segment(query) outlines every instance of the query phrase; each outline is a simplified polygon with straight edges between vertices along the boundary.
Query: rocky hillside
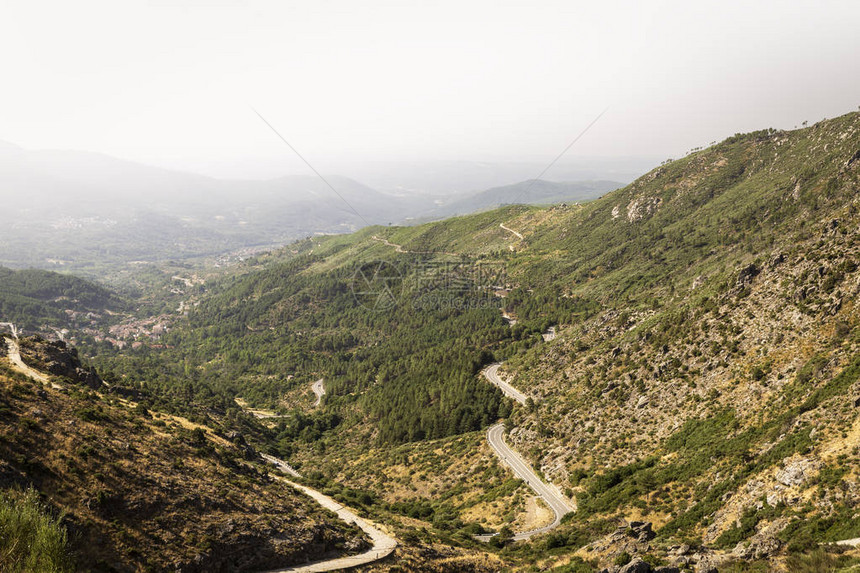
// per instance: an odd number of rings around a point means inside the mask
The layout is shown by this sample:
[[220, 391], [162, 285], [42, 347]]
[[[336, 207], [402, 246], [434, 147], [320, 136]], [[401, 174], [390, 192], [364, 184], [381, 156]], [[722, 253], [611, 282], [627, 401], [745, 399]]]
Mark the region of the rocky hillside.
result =
[[114, 396], [90, 390], [91, 372], [85, 369], [81, 378], [71, 377], [81, 367], [76, 355], [57, 345], [31, 339], [22, 341], [24, 358], [34, 366], [48, 366], [55, 387], [46, 387], [19, 374], [5, 358], [0, 359], [0, 489], [34, 488], [67, 528], [73, 570], [114, 571], [174, 570], [179, 571], [255, 571], [317, 559], [333, 551], [359, 551], [369, 546], [360, 529], [344, 524], [310, 500], [279, 483], [247, 461], [258, 457], [239, 434], [230, 434], [191, 423], [181, 418], [151, 413], [143, 407]]
[[[453, 220], [443, 227], [393, 231], [387, 238], [407, 250], [454, 250], [473, 255], [502, 256], [507, 242], [507, 274], [514, 286], [504, 302], [507, 314], [531, 324], [559, 323], [556, 339], [516, 354], [504, 366], [514, 385], [531, 397], [533, 406], [514, 411], [511, 439], [548, 476], [578, 498], [579, 508], [569, 527], [638, 520], [652, 522], [657, 540], [629, 546], [604, 540], [580, 550], [580, 555], [606, 563], [631, 552], [678, 564], [779, 557], [829, 541], [860, 536], [860, 523], [853, 510], [860, 498], [854, 483], [860, 461], [860, 426], [857, 419], [860, 366], [856, 303], [860, 287], [860, 114], [854, 113], [793, 132], [769, 130], [733, 137], [717, 145], [663, 165], [628, 186], [583, 207], [500, 211], [498, 219]], [[558, 308], [558, 301], [577, 301], [588, 312], [571, 316]], [[678, 554], [671, 541], [688, 539], [687, 549]], [[499, 220], [524, 238], [498, 230]], [[472, 225], [471, 244], [462, 236], [465, 225]]]
[[595, 299], [601, 308], [586, 320], [562, 325], [555, 342], [509, 361], [508, 371], [537, 405], [530, 411], [517, 413], [513, 439], [546, 474], [578, 493], [577, 521], [608, 517], [652, 520], [661, 539], [682, 534], [708, 547], [726, 549], [735, 557], [760, 558], [860, 535], [860, 524], [853, 511], [860, 498], [854, 484], [860, 458], [860, 426], [857, 418], [860, 366], [856, 303], [860, 288], [860, 115], [852, 114], [793, 133], [766, 131], [735, 138], [650, 173], [627, 188], [607, 196], [546, 233], [526, 231], [524, 252], [566, 245], [565, 280], [555, 282], [561, 296]]
[[[578, 511], [546, 538], [505, 552], [512, 566], [589, 566], [618, 568], [631, 559], [707, 569], [730, 561], [755, 562], [759, 568], [787, 567], [823, 542], [860, 536], [856, 479], [860, 462], [857, 297], [860, 287], [860, 114], [853, 113], [792, 132], [768, 130], [738, 136], [660, 166], [637, 181], [588, 204], [542, 208], [516, 206], [414, 227], [371, 228], [347, 237], [318, 237], [248, 261], [239, 274], [214, 286], [188, 318], [166, 337], [163, 352], [118, 352], [98, 357], [116, 380], [146, 379], [148, 389], [175, 402], [229, 405], [239, 392], [252, 404], [292, 415], [257, 434], [266, 446], [306, 464], [324, 455], [323, 476], [345, 488], [365, 488], [368, 505], [450, 542], [467, 543], [468, 533], [497, 521], [486, 514], [492, 510], [522, 521], [522, 504], [499, 489], [478, 512], [473, 507], [482, 494], [481, 470], [498, 479], [486, 451], [463, 451], [495, 417], [507, 417], [511, 442], [578, 503]], [[482, 365], [499, 360], [512, 384], [530, 398], [523, 407], [508, 402], [479, 375]], [[355, 286], [362, 269], [386, 269], [383, 307], [376, 290]], [[312, 409], [307, 394], [312, 380], [325, 379], [327, 395], [320, 409]], [[427, 447], [438, 457], [432, 467], [418, 469], [408, 453]]]

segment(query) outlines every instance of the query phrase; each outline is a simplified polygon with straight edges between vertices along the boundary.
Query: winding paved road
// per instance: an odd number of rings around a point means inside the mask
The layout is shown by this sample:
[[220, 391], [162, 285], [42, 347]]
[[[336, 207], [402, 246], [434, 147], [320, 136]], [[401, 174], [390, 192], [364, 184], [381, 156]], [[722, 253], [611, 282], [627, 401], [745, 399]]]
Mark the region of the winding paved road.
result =
[[261, 453], [261, 457], [268, 462], [275, 466], [281, 471], [290, 475], [294, 477], [301, 478], [301, 474], [286, 462], [275, 457], [270, 455]]
[[316, 399], [313, 405], [315, 407], [320, 407], [322, 397], [324, 396], [326, 392], [324, 386], [324, 379], [319, 379], [313, 383], [311, 388], [315, 395], [316, 395]]
[[[488, 442], [503, 462], [511, 468], [516, 476], [523, 480], [552, 510], [555, 516], [553, 522], [543, 527], [515, 534], [513, 540], [526, 540], [536, 535], [550, 531], [559, 525], [563, 516], [572, 511], [564, 497], [555, 486], [546, 483], [539, 478], [527, 462], [515, 451], [507, 445], [504, 439], [504, 424], [498, 423], [490, 428], [487, 433]], [[492, 536], [480, 536], [488, 540]]]
[[[563, 516], [575, 509], [570, 507], [567, 500], [561, 493], [556, 486], [549, 484], [540, 479], [528, 463], [515, 451], [507, 445], [504, 439], [504, 424], [498, 423], [488, 429], [487, 438], [489, 444], [506, 465], [510, 467], [516, 476], [523, 480], [547, 505], [553, 512], [555, 516], [553, 522], [543, 527], [523, 532], [517, 533], [513, 536], [513, 540], [525, 540], [539, 534], [547, 532], [558, 526]], [[483, 374], [487, 380], [500, 388], [505, 395], [515, 400], [521, 404], [525, 404], [526, 398], [523, 394], [501, 379], [498, 374], [499, 363], [495, 363], [484, 369]], [[481, 541], [489, 541], [495, 534], [474, 536]]]
[[527, 397], [500, 377], [498, 373], [498, 368], [502, 365], [499, 363], [494, 363], [484, 369], [483, 374], [488, 381], [500, 388], [503, 393], [510, 398], [511, 398], [525, 406]]

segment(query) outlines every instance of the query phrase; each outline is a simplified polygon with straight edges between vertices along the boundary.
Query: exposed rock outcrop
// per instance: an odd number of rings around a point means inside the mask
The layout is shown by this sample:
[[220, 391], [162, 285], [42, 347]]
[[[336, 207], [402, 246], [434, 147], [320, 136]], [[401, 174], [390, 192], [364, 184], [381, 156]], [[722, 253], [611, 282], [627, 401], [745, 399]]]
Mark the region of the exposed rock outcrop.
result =
[[59, 377], [63, 377], [75, 384], [84, 385], [93, 389], [102, 389], [105, 385], [93, 367], [86, 367], [82, 364], [78, 354], [77, 349], [68, 347], [64, 341], [46, 341], [39, 336], [21, 340], [20, 349], [23, 360], [35, 368]]

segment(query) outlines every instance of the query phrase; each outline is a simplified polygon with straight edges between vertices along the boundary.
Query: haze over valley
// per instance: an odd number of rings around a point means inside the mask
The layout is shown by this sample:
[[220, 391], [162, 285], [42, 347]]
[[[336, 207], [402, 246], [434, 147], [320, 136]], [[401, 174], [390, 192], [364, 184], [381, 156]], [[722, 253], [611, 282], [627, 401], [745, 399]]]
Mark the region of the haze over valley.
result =
[[472, 572], [640, 573], [851, 572], [860, 567], [860, 99], [855, 2], [709, 2], [365, 3], [166, 0], [146, 3], [20, 4], [6, 9], [0, 141], [0, 572]]

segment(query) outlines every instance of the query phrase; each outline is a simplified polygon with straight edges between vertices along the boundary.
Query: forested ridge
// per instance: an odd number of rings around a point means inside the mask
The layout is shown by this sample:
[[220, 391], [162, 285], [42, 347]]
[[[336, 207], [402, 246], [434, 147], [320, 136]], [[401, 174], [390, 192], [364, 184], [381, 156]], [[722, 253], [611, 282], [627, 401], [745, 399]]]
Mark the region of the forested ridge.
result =
[[[659, 544], [686, 542], [724, 551], [765, 543], [769, 552], [804, 552], [839, 536], [860, 535], [860, 521], [852, 512], [859, 500], [849, 484], [860, 457], [854, 411], [859, 393], [856, 357], [860, 343], [857, 312], [860, 114], [854, 113], [793, 132], [767, 130], [738, 136], [659, 167], [630, 185], [583, 206], [513, 207], [411, 227], [376, 227], [348, 236], [316, 237], [247, 262], [238, 273], [208, 285], [199, 305], [155, 348], [146, 345], [134, 351], [99, 350], [98, 362], [111, 379], [138, 386], [158, 408], [227, 411], [241, 420], [234, 397], [287, 414], [256, 436], [275, 452], [324, 465], [326, 480], [337, 474], [347, 488], [367, 483], [351, 463], [368, 470], [364, 452], [371, 449], [385, 467], [408, 467], [407, 461], [377, 453], [394, 444], [411, 444], [483, 430], [494, 420], [506, 417], [512, 441], [532, 463], [579, 502], [580, 509], [538, 550], [573, 551], [596, 539], [615, 520], [652, 519]], [[377, 260], [399, 266], [406, 278], [417, 268], [473, 268], [484, 263], [503, 267], [505, 276], [489, 285], [438, 293], [459, 304], [427, 304], [420, 287], [405, 279], [392, 308], [369, 309], [355, 298], [352, 286], [357, 267]], [[525, 407], [513, 406], [478, 375], [482, 366], [501, 360], [515, 386], [532, 399]], [[301, 393], [317, 378], [325, 378], [327, 395], [321, 408], [313, 409]], [[409, 470], [408, 477], [382, 478], [369, 498], [382, 497], [391, 484], [420, 482]], [[797, 480], [774, 477], [799, 467], [808, 473]], [[546, 343], [540, 334], [554, 325], [559, 336]], [[448, 515], [451, 505], [433, 509]]]
[[107, 309], [116, 310], [123, 307], [123, 301], [107, 288], [77, 277], [44, 270], [32, 269], [16, 270], [0, 267], [0, 317], [9, 322], [13, 322], [22, 328], [30, 330], [39, 330], [47, 326], [61, 328], [72, 323], [66, 310], [78, 312], [101, 312]]
[[495, 387], [482, 382], [476, 375], [483, 365], [540, 341], [539, 331], [558, 318], [545, 314], [581, 306], [574, 302], [523, 305], [524, 323], [512, 329], [501, 317], [500, 300], [480, 292], [458, 293], [462, 308], [440, 306], [417, 309], [411, 304], [414, 293], [407, 293], [395, 307], [381, 311], [358, 305], [350, 286], [355, 270], [354, 264], [318, 274], [312, 270], [323, 259], [311, 253], [219, 286], [190, 313], [186, 324], [163, 337], [164, 350], [142, 349], [131, 353], [102, 348], [98, 359], [112, 380], [119, 381], [123, 374], [164, 403], [199, 400], [224, 410], [235, 408], [233, 398], [240, 395], [252, 405], [277, 407], [285, 390], [324, 376], [326, 383], [328, 408], [348, 417], [356, 405], [365, 421], [378, 429], [379, 441], [397, 443], [438, 437], [477, 430], [510, 413], [510, 407]]

